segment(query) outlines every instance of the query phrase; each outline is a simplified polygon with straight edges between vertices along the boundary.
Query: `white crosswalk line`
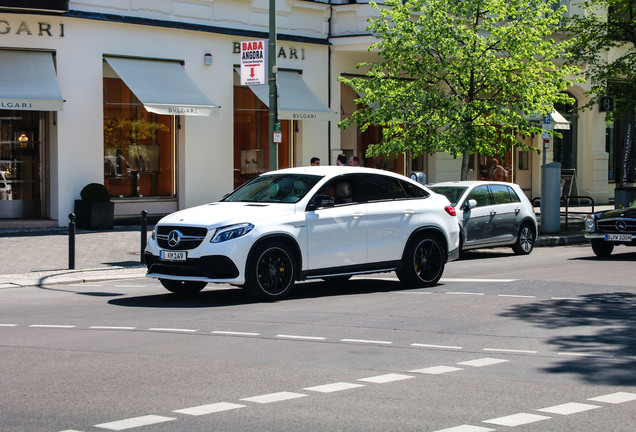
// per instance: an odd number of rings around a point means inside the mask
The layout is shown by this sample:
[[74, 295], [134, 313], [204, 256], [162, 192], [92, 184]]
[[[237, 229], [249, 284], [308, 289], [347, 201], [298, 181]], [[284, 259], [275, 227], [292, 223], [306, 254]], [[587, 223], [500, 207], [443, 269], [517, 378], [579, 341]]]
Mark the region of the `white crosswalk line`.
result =
[[368, 382], [375, 383], [380, 383], [378, 384], [393, 382], [407, 379], [414, 378], [414, 376], [392, 373], [394, 374], [388, 374], [360, 379], [358, 381]]
[[460, 368], [448, 366], [436, 366], [432, 367], [408, 371], [414, 373], [430, 374], [434, 375], [458, 371], [464, 368]]
[[492, 358], [483, 358], [481, 359], [477, 359], [475, 360], [460, 362], [456, 364], [467, 366], [478, 367], [482, 367], [496, 364], [510, 361], [508, 360]]
[[204, 415], [226, 411], [234, 409], [244, 408], [246, 405], [237, 404], [225, 402], [221, 402], [217, 403], [209, 404], [189, 408], [181, 409], [172, 412], [179, 413], [189, 415], [197, 416]]
[[577, 403], [567, 403], [563, 404], [536, 410], [538, 411], [554, 414], [568, 415], [582, 412], [598, 408], [601, 406], [596, 405]]
[[365, 385], [361, 384], [358, 384], [343, 382], [335, 383], [317, 386], [304, 388], [304, 390], [313, 391], [324, 393], [329, 393], [346, 390], [362, 387]]
[[264, 404], [269, 403], [278, 402], [287, 400], [299, 398], [309, 396], [304, 394], [289, 392], [279, 392], [275, 393], [257, 396], [246, 398], [240, 400], [246, 401]]
[[512, 427], [531, 423], [544, 420], [550, 419], [551, 417], [533, 414], [523, 413], [516, 414], [492, 419], [483, 421], [486, 423], [490, 423], [499, 425]]
[[118, 431], [161, 423], [176, 420], [176, 418], [170, 417], [166, 417], [154, 415], [148, 415], [144, 416], [138, 417], [128, 419], [95, 425], [95, 427]]
[[636, 394], [632, 393], [624, 392], [619, 392], [611, 394], [587, 399], [591, 401], [610, 403], [613, 404], [618, 404], [631, 401], [636, 400]]

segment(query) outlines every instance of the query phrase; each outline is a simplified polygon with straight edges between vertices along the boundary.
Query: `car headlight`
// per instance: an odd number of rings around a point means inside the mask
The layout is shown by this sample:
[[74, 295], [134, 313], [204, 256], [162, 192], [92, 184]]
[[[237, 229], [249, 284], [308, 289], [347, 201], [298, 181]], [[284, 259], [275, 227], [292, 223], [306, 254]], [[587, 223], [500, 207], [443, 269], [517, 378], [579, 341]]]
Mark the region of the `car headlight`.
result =
[[254, 225], [250, 223], [244, 223], [240, 224], [234, 225], [218, 228], [214, 234], [210, 242], [213, 243], [219, 243], [244, 236], [251, 231], [254, 227]]
[[585, 230], [588, 232], [594, 232], [596, 229], [596, 215], [587, 215], [585, 221]]

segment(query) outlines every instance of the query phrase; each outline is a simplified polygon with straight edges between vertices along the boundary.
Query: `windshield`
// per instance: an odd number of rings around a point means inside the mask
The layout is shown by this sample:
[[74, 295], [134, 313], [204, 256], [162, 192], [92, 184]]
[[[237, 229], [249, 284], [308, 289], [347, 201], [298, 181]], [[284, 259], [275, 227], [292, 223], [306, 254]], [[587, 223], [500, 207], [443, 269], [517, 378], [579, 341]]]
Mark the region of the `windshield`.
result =
[[295, 203], [301, 200], [313, 187], [323, 177], [319, 175], [297, 174], [280, 174], [276, 175], [266, 175], [260, 176], [250, 181], [239, 188], [223, 199], [224, 202], [253, 202], [274, 203], [278, 202]]
[[447, 186], [431, 186], [430, 189], [439, 194], [446, 196], [453, 206], [456, 206], [458, 202], [464, 193], [467, 189], [467, 187]]

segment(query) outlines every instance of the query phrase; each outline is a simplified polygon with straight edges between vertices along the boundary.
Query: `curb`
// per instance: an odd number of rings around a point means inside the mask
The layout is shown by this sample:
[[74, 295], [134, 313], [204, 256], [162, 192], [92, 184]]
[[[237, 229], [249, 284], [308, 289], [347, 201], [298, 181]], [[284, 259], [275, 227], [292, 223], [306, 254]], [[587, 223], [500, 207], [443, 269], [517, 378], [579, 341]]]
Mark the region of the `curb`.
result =
[[589, 240], [585, 238], [584, 232], [579, 234], [559, 235], [543, 235], [539, 236], [535, 242], [535, 247], [552, 246], [561, 246], [589, 242]]

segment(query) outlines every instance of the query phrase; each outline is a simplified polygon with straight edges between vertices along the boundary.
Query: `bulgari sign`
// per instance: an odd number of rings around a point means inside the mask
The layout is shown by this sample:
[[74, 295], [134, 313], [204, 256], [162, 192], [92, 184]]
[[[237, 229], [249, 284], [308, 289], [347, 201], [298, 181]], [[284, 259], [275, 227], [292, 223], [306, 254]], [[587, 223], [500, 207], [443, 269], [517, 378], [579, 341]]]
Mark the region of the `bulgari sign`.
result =
[[68, 12], [69, 8], [69, 0], [0, 0], [0, 10], [35, 12], [39, 11], [42, 12], [52, 12], [61, 13]]
[[36, 24], [30, 24], [25, 21], [17, 22], [17, 21], [13, 24], [9, 21], [4, 19], [0, 19], [0, 36], [4, 35], [33, 36], [58, 37], [64, 37], [64, 24], [60, 23], [56, 25], [53, 25], [47, 22], [39, 22]]

